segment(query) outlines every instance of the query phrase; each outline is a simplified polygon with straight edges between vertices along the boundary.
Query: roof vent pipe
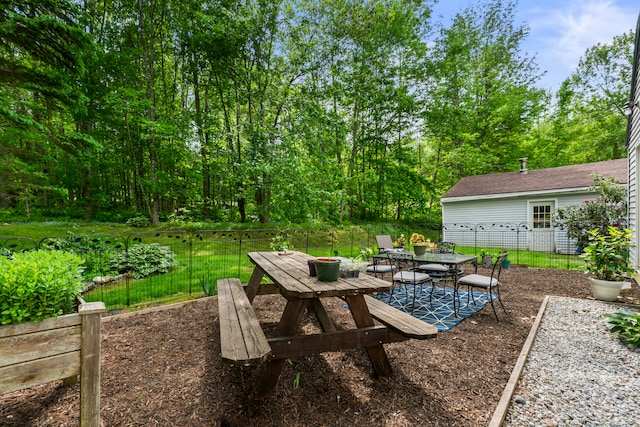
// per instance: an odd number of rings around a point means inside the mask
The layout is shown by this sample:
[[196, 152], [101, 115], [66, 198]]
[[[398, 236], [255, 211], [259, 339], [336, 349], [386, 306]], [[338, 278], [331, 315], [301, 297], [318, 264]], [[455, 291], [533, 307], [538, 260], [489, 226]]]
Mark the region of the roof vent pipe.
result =
[[520, 169], [519, 173], [522, 174], [527, 174], [528, 172], [528, 171], [526, 167], [526, 163], [528, 159], [525, 157], [519, 159], [520, 163]]

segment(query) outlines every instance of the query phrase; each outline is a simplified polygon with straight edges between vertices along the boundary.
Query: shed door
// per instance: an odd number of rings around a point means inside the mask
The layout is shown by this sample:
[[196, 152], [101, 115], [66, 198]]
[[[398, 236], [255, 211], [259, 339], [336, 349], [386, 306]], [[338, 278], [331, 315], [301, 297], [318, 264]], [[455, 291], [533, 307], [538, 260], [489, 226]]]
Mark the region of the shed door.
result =
[[554, 229], [552, 225], [551, 218], [554, 211], [554, 201], [543, 201], [539, 202], [530, 202], [530, 215], [532, 227], [532, 232], [528, 244], [528, 249], [533, 251], [550, 252], [555, 252], [554, 237]]

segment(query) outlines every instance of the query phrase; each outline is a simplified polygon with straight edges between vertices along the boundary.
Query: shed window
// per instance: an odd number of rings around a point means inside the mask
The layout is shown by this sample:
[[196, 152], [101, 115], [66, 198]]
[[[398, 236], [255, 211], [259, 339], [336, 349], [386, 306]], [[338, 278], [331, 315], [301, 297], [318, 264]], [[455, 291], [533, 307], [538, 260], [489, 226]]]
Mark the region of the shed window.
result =
[[533, 227], [535, 229], [551, 229], [551, 218], [552, 208], [551, 204], [540, 204], [538, 205], [533, 205], [532, 217]]

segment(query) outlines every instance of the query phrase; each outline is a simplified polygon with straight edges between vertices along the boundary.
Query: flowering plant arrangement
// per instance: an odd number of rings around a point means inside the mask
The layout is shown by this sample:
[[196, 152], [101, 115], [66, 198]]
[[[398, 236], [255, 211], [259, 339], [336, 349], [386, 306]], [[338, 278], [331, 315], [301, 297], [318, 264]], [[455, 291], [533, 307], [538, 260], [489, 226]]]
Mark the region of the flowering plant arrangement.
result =
[[594, 185], [588, 189], [598, 194], [595, 200], [585, 200], [582, 204], [565, 206], [557, 209], [552, 218], [553, 225], [565, 229], [568, 237], [576, 239], [579, 252], [590, 243], [589, 231], [598, 228], [601, 235], [606, 235], [608, 226], [613, 226], [621, 229], [627, 226], [627, 191], [626, 187], [613, 178], [606, 178], [600, 175], [592, 174]]
[[430, 239], [424, 237], [424, 235], [416, 233], [413, 233], [410, 238], [410, 243], [414, 246], [427, 246], [431, 248], [435, 248], [436, 247], [435, 243], [431, 242]]
[[406, 240], [404, 234], [401, 234], [397, 239], [394, 245], [398, 247], [402, 247], [405, 246], [406, 242]]

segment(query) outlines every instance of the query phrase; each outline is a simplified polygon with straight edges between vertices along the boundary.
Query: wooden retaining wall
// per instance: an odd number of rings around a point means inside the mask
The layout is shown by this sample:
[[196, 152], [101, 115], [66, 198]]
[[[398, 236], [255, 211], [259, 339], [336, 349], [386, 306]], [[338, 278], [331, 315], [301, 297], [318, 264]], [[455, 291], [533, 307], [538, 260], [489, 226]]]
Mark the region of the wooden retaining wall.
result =
[[102, 302], [85, 303], [81, 302], [77, 313], [46, 319], [41, 322], [0, 326], [0, 395], [57, 380], [64, 380], [65, 384], [71, 384], [77, 381], [77, 376], [80, 375], [80, 426], [99, 426], [100, 394], [100, 381], [101, 315], [106, 309]]

